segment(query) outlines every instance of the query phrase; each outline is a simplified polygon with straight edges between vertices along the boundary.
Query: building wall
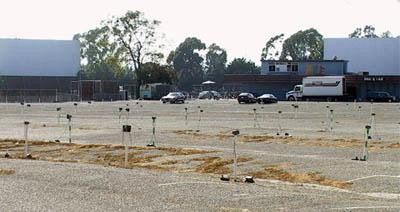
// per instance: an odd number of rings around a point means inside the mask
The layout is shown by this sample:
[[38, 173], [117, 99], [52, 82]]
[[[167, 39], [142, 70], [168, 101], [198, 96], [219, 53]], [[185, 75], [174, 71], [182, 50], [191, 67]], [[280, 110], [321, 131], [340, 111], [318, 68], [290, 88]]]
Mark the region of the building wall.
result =
[[71, 99], [70, 91], [71, 87], [71, 81], [76, 80], [76, 77], [54, 77], [22, 76], [0, 76], [0, 102], [43, 102], [66, 101], [70, 101]]
[[0, 76], [67, 76], [72, 77], [77, 75], [80, 67], [80, 45], [79, 41], [71, 40], [37, 40], [15, 39], [0, 39]]
[[[235, 75], [224, 75], [224, 90], [235, 93], [246, 92], [255, 93], [259, 95], [266, 93], [274, 94], [279, 100], [285, 100], [285, 93], [292, 90], [294, 85], [302, 84], [302, 80], [304, 76], [296, 75], [241, 75], [237, 74]], [[397, 99], [400, 99], [400, 76], [373, 76], [351, 75], [346, 75], [345, 78], [348, 95], [351, 94], [351, 89], [355, 89], [355, 91], [352, 95], [356, 96], [359, 101], [364, 101], [368, 91], [384, 91], [396, 96]]]
[[122, 97], [119, 90], [119, 82], [114, 80], [83, 80], [79, 81], [71, 81], [71, 90], [72, 100], [77, 101], [111, 101], [120, 100]]
[[[261, 68], [261, 74], [264, 75], [270, 74], [279, 75], [290, 75], [290, 74], [311, 76], [314, 75], [329, 75], [334, 76], [343, 75], [347, 73], [347, 61], [340, 60], [334, 61], [335, 60], [323, 61], [278, 61], [268, 60], [266, 61], [262, 61]], [[283, 72], [282, 69], [279, 72], [276, 67], [274, 71], [270, 71], [270, 65], [280, 66], [284, 68]], [[297, 65], [297, 71], [288, 70], [285, 66], [290, 65]]]
[[255, 94], [260, 95], [268, 93], [275, 95], [279, 100], [285, 100], [285, 96], [288, 91], [292, 90], [295, 85], [301, 84], [302, 80], [302, 76], [296, 75], [247, 75], [234, 74], [230, 75], [224, 75], [224, 90], [231, 93], [250, 92]]
[[400, 75], [400, 38], [329, 38], [324, 40], [324, 58], [328, 60], [337, 57], [337, 59], [348, 60], [348, 71], [357, 73], [365, 71], [372, 75]]

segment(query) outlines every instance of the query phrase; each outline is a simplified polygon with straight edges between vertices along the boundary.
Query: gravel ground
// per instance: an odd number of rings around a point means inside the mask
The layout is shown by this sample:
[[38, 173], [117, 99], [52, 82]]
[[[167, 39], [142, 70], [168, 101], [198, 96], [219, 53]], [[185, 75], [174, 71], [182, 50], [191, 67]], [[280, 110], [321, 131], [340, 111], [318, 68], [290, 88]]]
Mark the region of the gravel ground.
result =
[[[121, 144], [121, 125], [126, 123], [134, 125], [133, 146], [143, 146], [151, 141], [151, 116], [157, 116], [156, 141], [157, 146], [180, 147], [210, 150], [218, 150], [228, 158], [232, 154], [232, 139], [222, 139], [217, 135], [229, 135], [233, 129], [239, 129], [242, 136], [270, 136], [271, 138], [253, 142], [242, 141], [238, 143], [238, 155], [256, 159], [262, 165], [285, 165], [286, 170], [297, 173], [317, 172], [328, 178], [352, 182], [351, 187], [344, 189], [315, 185], [290, 183], [281, 181], [256, 179], [256, 184], [228, 183], [219, 181], [218, 176], [198, 173], [162, 172], [143, 169], [125, 169], [105, 167], [95, 165], [0, 159], [0, 169], [14, 169], [16, 174], [1, 176], [0, 204], [3, 211], [32, 211], [54, 210], [61, 211], [72, 210], [91, 211], [95, 210], [148, 211], [168, 210], [173, 211], [225, 211], [247, 209], [251, 211], [282, 210], [320, 211], [325, 210], [389, 210], [398, 211], [400, 207], [400, 160], [399, 156], [400, 144], [400, 104], [336, 103], [298, 102], [299, 108], [296, 112], [290, 101], [271, 105], [240, 105], [234, 100], [202, 101], [195, 100], [181, 105], [160, 104], [160, 102], [144, 101], [139, 102], [81, 103], [75, 108], [72, 103], [34, 104], [28, 107], [17, 104], [0, 104], [0, 138], [23, 139], [23, 120], [29, 121], [29, 139], [67, 142], [68, 138], [65, 114], [72, 114], [72, 141], [78, 143]], [[376, 113], [368, 162], [350, 160], [356, 156], [361, 157], [364, 135], [364, 126], [370, 123], [371, 113]], [[330, 108], [334, 111], [333, 132], [327, 130], [329, 122], [328, 115]], [[129, 119], [124, 111], [119, 121], [118, 107], [130, 108]], [[239, 173], [251, 171], [254, 166], [239, 166]], [[57, 119], [56, 107], [62, 107], [60, 124]], [[200, 130], [196, 133], [181, 134], [185, 130]], [[188, 120], [186, 123], [184, 107], [188, 107]], [[199, 120], [199, 109], [204, 110]], [[256, 122], [254, 122], [254, 107], [256, 111]], [[289, 133], [291, 137], [285, 137], [283, 133]], [[277, 111], [282, 111], [281, 118]]]
[[375, 197], [370, 194], [361, 193], [312, 185], [292, 184], [270, 181], [258, 181], [254, 184], [248, 184], [224, 182], [206, 175], [183, 174], [148, 171], [142, 169], [132, 170], [109, 168], [91, 165], [63, 163], [51, 163], [39, 161], [13, 160], [0, 159], [0, 166], [16, 170], [16, 174], [2, 177], [1, 183], [0, 203], [3, 211], [143, 211], [232, 211], [243, 210], [247, 209], [251, 211], [280, 210], [286, 210], [317, 211], [333, 209], [345, 209], [356, 207], [361, 209], [369, 208], [399, 210], [400, 202], [390, 197]]

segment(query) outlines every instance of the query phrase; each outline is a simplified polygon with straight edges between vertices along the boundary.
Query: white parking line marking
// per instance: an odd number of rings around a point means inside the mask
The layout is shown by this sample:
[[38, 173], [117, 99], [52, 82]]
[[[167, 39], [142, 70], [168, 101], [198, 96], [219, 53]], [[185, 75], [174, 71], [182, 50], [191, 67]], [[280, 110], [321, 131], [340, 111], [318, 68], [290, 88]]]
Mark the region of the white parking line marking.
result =
[[158, 184], [158, 186], [170, 186], [184, 184], [211, 184], [226, 185], [231, 185], [233, 184], [218, 182], [209, 182], [205, 181], [199, 182], [192, 181], [194, 182], [174, 182], [170, 183]]
[[395, 209], [400, 208], [400, 206], [356, 206], [352, 207], [345, 207], [335, 208], [331, 208], [331, 210], [343, 210], [360, 209]]
[[399, 176], [385, 175], [370, 175], [372, 176], [368, 176], [354, 179], [346, 181], [348, 182], [352, 182], [365, 179], [378, 177], [382, 177], [395, 178], [400, 178], [400, 174]]

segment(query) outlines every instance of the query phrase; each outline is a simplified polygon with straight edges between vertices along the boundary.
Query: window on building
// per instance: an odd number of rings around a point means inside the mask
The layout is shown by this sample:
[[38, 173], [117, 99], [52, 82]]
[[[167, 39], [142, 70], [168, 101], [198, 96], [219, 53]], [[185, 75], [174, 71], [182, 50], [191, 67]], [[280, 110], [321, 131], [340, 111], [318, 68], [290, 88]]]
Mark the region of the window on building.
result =
[[269, 65], [269, 72], [275, 72], [275, 65]]
[[294, 72], [298, 72], [298, 64], [292, 64], [291, 67], [291, 71]]

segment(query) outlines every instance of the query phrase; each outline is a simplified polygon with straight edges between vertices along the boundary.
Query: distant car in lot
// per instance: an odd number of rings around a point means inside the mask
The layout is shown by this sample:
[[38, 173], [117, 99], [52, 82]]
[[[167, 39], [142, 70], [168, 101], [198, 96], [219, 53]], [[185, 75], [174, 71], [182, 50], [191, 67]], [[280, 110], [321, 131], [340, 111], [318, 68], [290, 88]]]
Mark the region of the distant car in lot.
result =
[[180, 92], [171, 92], [167, 95], [162, 97], [161, 100], [164, 104], [167, 103], [172, 103], [170, 104], [179, 103], [184, 103], [186, 98], [184, 94]]
[[268, 104], [271, 103], [277, 103], [278, 101], [276, 97], [272, 94], [264, 94], [258, 97], [257, 98], [257, 102], [260, 103]]
[[220, 94], [216, 91], [202, 91], [201, 93], [200, 91], [198, 98], [201, 99], [213, 99], [218, 100], [222, 98], [221, 94]]
[[396, 100], [396, 98], [388, 93], [386, 92], [368, 92], [366, 97], [367, 101], [380, 102], [395, 102]]
[[254, 97], [254, 95], [250, 93], [240, 93], [237, 98], [237, 99], [239, 103], [239, 104], [244, 103], [256, 103], [257, 101], [256, 97]]

